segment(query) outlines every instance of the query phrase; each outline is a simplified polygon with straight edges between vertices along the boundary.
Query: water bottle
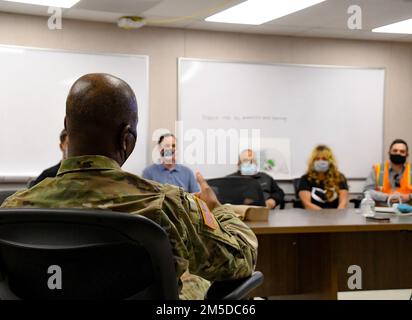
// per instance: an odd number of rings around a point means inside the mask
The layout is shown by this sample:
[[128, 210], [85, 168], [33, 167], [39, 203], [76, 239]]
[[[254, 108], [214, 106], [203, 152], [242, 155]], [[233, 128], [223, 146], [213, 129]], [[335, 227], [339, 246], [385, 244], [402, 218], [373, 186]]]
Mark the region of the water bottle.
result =
[[369, 191], [367, 191], [364, 193], [364, 197], [361, 202], [360, 207], [362, 215], [366, 217], [371, 217], [375, 216], [375, 201], [373, 200]]

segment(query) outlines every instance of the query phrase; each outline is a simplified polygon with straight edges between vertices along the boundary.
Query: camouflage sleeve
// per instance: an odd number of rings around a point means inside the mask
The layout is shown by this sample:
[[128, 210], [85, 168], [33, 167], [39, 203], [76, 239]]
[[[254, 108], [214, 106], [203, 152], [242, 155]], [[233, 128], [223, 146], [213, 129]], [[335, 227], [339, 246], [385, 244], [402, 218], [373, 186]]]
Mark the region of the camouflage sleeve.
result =
[[24, 205], [21, 203], [22, 202], [18, 200], [20, 195], [24, 194], [27, 191], [25, 190], [20, 190], [22, 191], [18, 191], [14, 194], [5, 199], [2, 204], [0, 202], [0, 208], [16, 208], [21, 207]]
[[189, 262], [189, 269], [191, 273], [202, 277], [210, 281], [236, 279], [245, 277], [250, 275], [254, 269], [257, 258], [257, 239], [252, 230], [236, 217], [232, 209], [228, 206], [221, 206], [213, 210], [213, 213], [204, 207], [205, 203], [190, 194], [183, 192], [180, 188], [179, 195], [166, 195], [163, 208], [167, 216], [172, 217], [173, 223], [177, 225], [177, 230], [180, 230], [181, 238], [185, 245], [186, 258]]

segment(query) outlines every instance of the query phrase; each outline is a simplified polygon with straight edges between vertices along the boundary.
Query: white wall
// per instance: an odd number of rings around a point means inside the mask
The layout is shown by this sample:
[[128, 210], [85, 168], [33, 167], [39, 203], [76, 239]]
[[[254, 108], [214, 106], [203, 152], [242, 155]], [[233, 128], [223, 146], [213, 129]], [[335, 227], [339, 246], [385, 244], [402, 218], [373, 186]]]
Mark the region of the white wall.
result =
[[111, 24], [67, 20], [63, 20], [63, 29], [51, 31], [47, 28], [47, 18], [0, 13], [0, 43], [5, 44], [63, 49], [141, 54], [150, 56], [150, 132], [158, 128], [174, 129], [177, 112], [177, 57], [183, 57], [277, 63], [347, 65], [366, 67], [385, 68], [386, 72], [385, 86], [384, 137], [384, 145], [387, 149], [392, 139], [402, 137], [412, 145], [412, 89], [412, 43], [406, 43], [306, 38], [244, 34], [145, 27], [134, 31], [122, 30]]

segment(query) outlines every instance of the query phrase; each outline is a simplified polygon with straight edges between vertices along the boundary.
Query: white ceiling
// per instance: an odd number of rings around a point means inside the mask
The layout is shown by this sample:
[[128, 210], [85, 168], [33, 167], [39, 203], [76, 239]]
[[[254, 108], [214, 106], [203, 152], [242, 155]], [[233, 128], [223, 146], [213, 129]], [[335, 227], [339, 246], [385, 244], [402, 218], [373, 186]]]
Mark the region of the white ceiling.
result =
[[[370, 32], [373, 28], [407, 19], [412, 17], [412, 0], [329, 0], [304, 10], [259, 26], [254, 26], [206, 22], [205, 18], [215, 13], [246, 0], [81, 0], [78, 4], [69, 9], [64, 9], [64, 18], [115, 23], [119, 17], [126, 15], [136, 15], [144, 17], [147, 21], [147, 25], [165, 27], [249, 33], [286, 35], [295, 36], [362, 39], [406, 41], [412, 42], [412, 35], [390, 34], [380, 34]], [[47, 7], [19, 4], [0, 0], [0, 11], [43, 16], [47, 16]], [[347, 10], [349, 6], [356, 4], [362, 8], [362, 16], [363, 30], [350, 30], [347, 26], [347, 21], [349, 17]]]

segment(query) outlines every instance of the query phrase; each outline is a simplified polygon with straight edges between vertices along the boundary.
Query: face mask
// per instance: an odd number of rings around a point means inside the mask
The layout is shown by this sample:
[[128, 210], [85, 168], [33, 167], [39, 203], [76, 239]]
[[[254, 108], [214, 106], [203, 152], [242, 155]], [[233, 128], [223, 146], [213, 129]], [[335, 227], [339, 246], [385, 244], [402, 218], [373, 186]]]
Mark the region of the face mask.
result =
[[171, 163], [173, 159], [173, 149], [163, 149], [162, 154], [163, 157], [166, 163]]
[[258, 169], [257, 170], [257, 165], [253, 163], [242, 163], [240, 167], [241, 174], [244, 175], [255, 175], [257, 173]]
[[406, 156], [404, 156], [397, 154], [390, 154], [390, 158], [391, 162], [397, 165], [404, 164], [406, 161]]
[[325, 173], [329, 168], [329, 162], [325, 160], [318, 160], [314, 162], [314, 169], [319, 173]]

